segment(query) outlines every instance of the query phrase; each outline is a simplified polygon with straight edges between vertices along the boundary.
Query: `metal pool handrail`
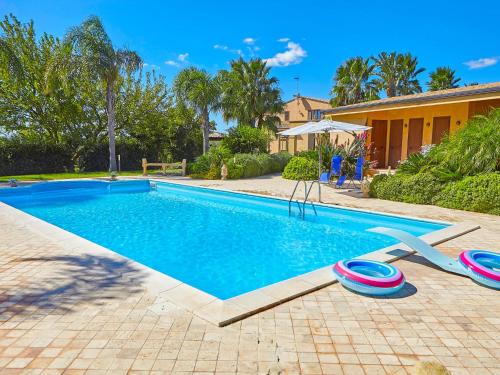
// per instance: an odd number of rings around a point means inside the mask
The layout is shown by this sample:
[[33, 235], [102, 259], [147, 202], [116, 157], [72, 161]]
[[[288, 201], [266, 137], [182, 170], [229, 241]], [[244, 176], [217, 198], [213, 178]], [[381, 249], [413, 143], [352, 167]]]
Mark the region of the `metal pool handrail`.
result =
[[[318, 187], [319, 186], [319, 182], [315, 180], [311, 182], [309, 189], [308, 190], [307, 181], [302, 179], [297, 181], [288, 203], [289, 212], [289, 216], [291, 216], [291, 205], [296, 192], [299, 185], [302, 181], [304, 184], [304, 199], [301, 204], [298, 199], [296, 202], [299, 209], [299, 214], [302, 219], [306, 218], [305, 217], [305, 206], [307, 202], [308, 198], [313, 186], [314, 186], [314, 183], [318, 183]], [[310, 201], [311, 204], [313, 208], [315, 215], [317, 215], [317, 212], [315, 207], [312, 201]], [[302, 203], [302, 208], [301, 206]]]

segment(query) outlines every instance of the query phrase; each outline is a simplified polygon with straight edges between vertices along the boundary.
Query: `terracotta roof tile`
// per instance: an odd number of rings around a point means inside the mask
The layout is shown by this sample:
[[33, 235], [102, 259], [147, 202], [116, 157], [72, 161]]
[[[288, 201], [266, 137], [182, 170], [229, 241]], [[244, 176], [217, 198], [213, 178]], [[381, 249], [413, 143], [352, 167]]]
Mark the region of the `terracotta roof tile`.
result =
[[[329, 99], [317, 98], [306, 96], [300, 95], [300, 98], [321, 102], [325, 103], [329, 103], [330, 101]], [[295, 97], [291, 99], [285, 102], [287, 103], [291, 102], [297, 98]]]
[[494, 83], [483, 84], [436, 91], [431, 91], [410, 95], [392, 97], [349, 105], [323, 110], [322, 113], [340, 113], [349, 110], [362, 109], [394, 104], [418, 103], [441, 99], [475, 95], [485, 93], [500, 92], [500, 82], [492, 82]]

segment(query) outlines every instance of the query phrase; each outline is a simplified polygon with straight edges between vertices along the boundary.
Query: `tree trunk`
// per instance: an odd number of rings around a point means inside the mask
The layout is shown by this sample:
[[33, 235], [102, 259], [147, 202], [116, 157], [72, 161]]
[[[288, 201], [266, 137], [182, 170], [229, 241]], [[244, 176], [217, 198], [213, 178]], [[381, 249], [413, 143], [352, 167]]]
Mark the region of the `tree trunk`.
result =
[[203, 118], [202, 130], [203, 132], [203, 154], [207, 153], [208, 152], [210, 147], [209, 142], [210, 124], [209, 119], [209, 115], [208, 111], [204, 111]]
[[107, 82], [106, 103], [107, 101], [107, 118], [109, 145], [109, 171], [112, 173], [117, 171], [117, 167], [115, 145], [115, 103], [114, 82]]

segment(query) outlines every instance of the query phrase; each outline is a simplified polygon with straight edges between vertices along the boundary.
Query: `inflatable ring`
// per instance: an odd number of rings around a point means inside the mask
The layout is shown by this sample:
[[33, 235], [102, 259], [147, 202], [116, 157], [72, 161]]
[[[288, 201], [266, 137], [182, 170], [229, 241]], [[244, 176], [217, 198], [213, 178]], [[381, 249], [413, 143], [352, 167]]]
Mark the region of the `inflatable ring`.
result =
[[404, 286], [405, 282], [404, 276], [399, 269], [389, 264], [377, 261], [357, 259], [337, 262], [333, 268], [333, 271], [340, 283], [347, 288], [363, 294], [372, 295], [386, 295], [396, 293]]
[[500, 254], [492, 252], [480, 250], [468, 250], [462, 252], [459, 256], [459, 261], [466, 271], [469, 276], [474, 280], [479, 283], [496, 289], [500, 289]]

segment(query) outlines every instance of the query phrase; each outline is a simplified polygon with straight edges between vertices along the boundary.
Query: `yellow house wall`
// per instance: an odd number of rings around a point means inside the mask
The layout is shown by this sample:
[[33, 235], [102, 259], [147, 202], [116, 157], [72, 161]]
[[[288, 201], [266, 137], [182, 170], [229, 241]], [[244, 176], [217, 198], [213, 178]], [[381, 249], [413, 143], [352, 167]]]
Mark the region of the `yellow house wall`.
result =
[[471, 117], [478, 114], [485, 114], [489, 112], [492, 108], [500, 108], [500, 99], [493, 99], [489, 100], [470, 102], [469, 105], [469, 117]]
[[[319, 110], [330, 109], [331, 105], [328, 103], [304, 97], [300, 97], [292, 100], [286, 104], [285, 111], [289, 111], [289, 120], [285, 121], [284, 113], [279, 114], [280, 121], [283, 126], [294, 127], [304, 124], [308, 121], [308, 112], [311, 110]], [[302, 135], [304, 136], [288, 137], [287, 141], [288, 151], [293, 154], [298, 152], [312, 149], [314, 146], [314, 135]], [[275, 153], [280, 151], [278, 136], [270, 142], [270, 152]]]
[[[367, 126], [372, 126], [372, 120], [388, 120], [387, 142], [387, 146], [389, 145], [390, 133], [390, 121], [402, 119], [404, 123], [402, 145], [401, 160], [405, 160], [407, 156], [408, 137], [409, 127], [408, 129], [409, 120], [413, 118], [423, 118], [424, 120], [422, 145], [432, 144], [433, 117], [450, 116], [450, 132], [452, 133], [456, 131], [458, 127], [463, 125], [469, 117], [469, 102], [448, 104], [425, 106], [368, 112], [362, 114], [358, 113], [354, 114], [333, 114], [326, 116], [332, 119], [341, 121], [358, 123], [362, 115]], [[386, 161], [389, 160], [389, 147], [386, 147]], [[371, 130], [369, 132], [367, 142], [371, 143]], [[460, 125], [456, 125], [459, 120]]]

